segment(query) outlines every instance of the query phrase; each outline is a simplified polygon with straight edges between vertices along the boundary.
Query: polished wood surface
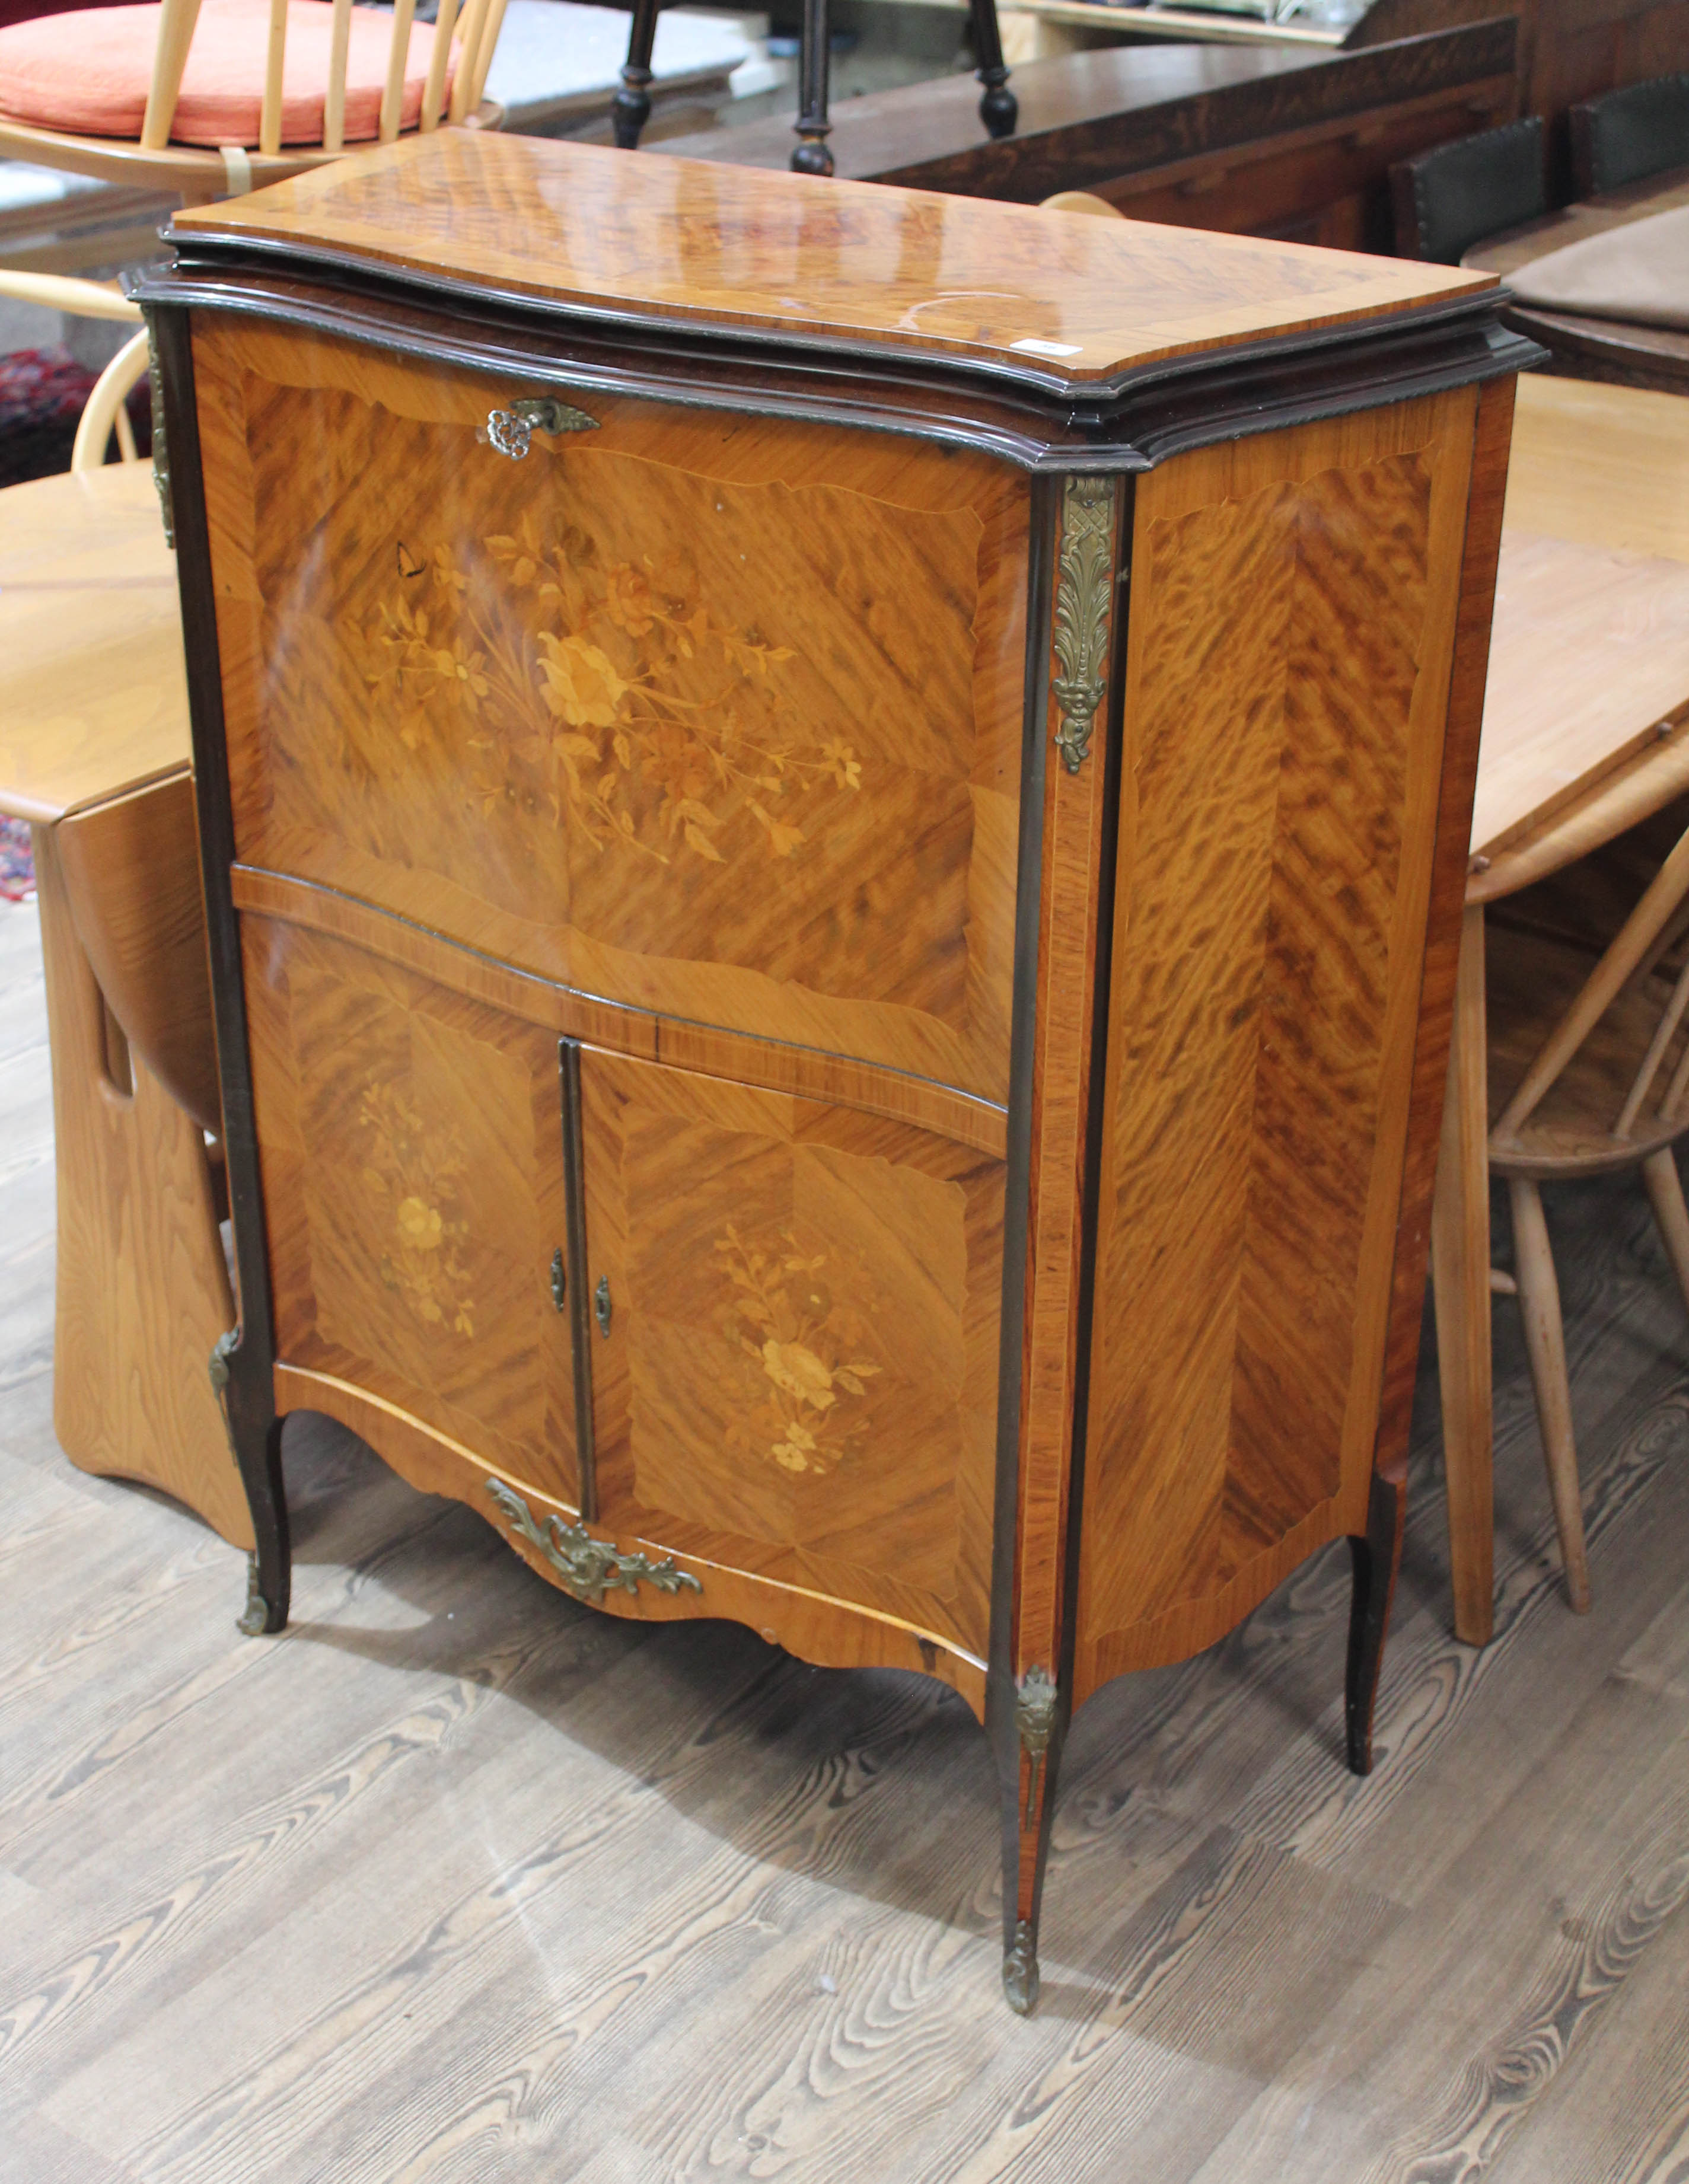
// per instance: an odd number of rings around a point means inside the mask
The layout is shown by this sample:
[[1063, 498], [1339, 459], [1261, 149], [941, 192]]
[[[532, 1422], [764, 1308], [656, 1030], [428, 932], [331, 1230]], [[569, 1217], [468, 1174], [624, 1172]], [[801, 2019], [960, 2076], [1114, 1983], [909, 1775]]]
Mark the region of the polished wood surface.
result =
[[[1689, 404], [1668, 395], [1536, 375], [1520, 382], [1497, 589], [1482, 754], [1473, 826], [1474, 899], [1490, 899], [1536, 874], [1524, 861], [1531, 849], [1632, 767], [1647, 763], [1658, 802], [1674, 794], [1675, 775], [1658, 768], [1689, 720]], [[1592, 845], [1573, 837], [1568, 856]]]
[[886, 192], [870, 186], [683, 161], [630, 160], [593, 147], [459, 132], [387, 147], [354, 164], [180, 217], [176, 233], [259, 240], [459, 284], [482, 283], [572, 308], [793, 336], [862, 339], [881, 348], [1012, 365], [1035, 362], [1049, 379], [1075, 383], [1257, 335], [1342, 323], [1458, 293], [1479, 278], [1447, 269], [1215, 237], [1196, 259], [1183, 236], [1139, 224], [1051, 223], [1028, 208]]
[[[1363, 1773], [1403, 1513], [1402, 1471], [1512, 383], [1485, 292], [1416, 268], [1008, 207], [546, 146], [404, 149], [183, 227], [183, 260], [144, 291], [160, 320], [190, 647], [237, 1245], [248, 1306], [230, 1385], [260, 1539], [248, 1627], [283, 1628], [288, 1582], [277, 1412], [323, 1407], [495, 1525], [555, 1584], [630, 1614], [746, 1616], [821, 1660], [923, 1665], [983, 1711], [1003, 1793], [1005, 1991], [1019, 2011], [1036, 2002], [1038, 1908], [1069, 1715], [1103, 1680], [1209, 1644], [1312, 1550], [1343, 1531], [1357, 1542], [1346, 1748]], [[1302, 282], [1349, 281], [1365, 342], [1331, 343]], [[1099, 401], [1098, 376], [1152, 355], [1196, 365]], [[580, 343], [577, 384], [556, 374], [556, 327]], [[477, 251], [504, 304], [460, 279]]]
[[156, 492], [147, 465], [120, 464], [10, 488], [0, 498], [0, 812], [42, 822], [186, 768], [189, 753], [188, 721], [175, 566], [164, 537]]
[[[1681, 394], [1689, 390], [1689, 334], [1677, 329], [1595, 318], [1517, 303], [1509, 306], [1508, 321], [1553, 351], [1558, 370], [1575, 377]], [[1689, 172], [1681, 169], [1641, 181], [1603, 198], [1571, 205], [1468, 250], [1462, 264], [1505, 277], [1539, 257], [1659, 212], [1689, 205]]]
[[[1220, 43], [1106, 46], [1014, 68], [1013, 87], [1021, 109], [1013, 136], [991, 141], [981, 129], [969, 78], [942, 79], [855, 98], [836, 109], [829, 145], [839, 175], [956, 194], [1033, 203], [1065, 188], [1098, 192], [1143, 221], [1279, 237], [1332, 247], [1387, 253], [1392, 248], [1386, 177], [1391, 163], [1510, 117], [1517, 111], [1513, 25], [1493, 20], [1366, 55], [1285, 43], [1276, 31], [1251, 50]], [[784, 167], [790, 130], [771, 120], [679, 138], [651, 148], [662, 154], [767, 168]], [[1092, 10], [1117, 29], [1128, 19], [1112, 7]]]
[[705, 417], [682, 425], [656, 404], [594, 402], [596, 430], [541, 440], [520, 470], [477, 439], [493, 398], [484, 379], [390, 365], [355, 347], [223, 323], [200, 341], [211, 515], [223, 558], [219, 613], [237, 850], [243, 862], [332, 886], [587, 995], [878, 1064], [999, 1104], [1006, 1099], [1026, 576], [1027, 483], [1006, 465], [890, 437]]
[[[253, 1545], [252, 1521], [209, 1369], [213, 1347], [236, 1320], [219, 1226], [220, 1212], [203, 1132], [122, 1039], [82, 945], [59, 848], [60, 829], [37, 824], [32, 835], [46, 965], [52, 1050], [58, 1206], [53, 1423], [62, 1448], [82, 1469], [141, 1480], [181, 1500], [237, 1547]], [[176, 784], [170, 782], [142, 794], [166, 807]]]
[[[1475, 397], [1463, 393], [1166, 464], [1138, 487], [1127, 696], [1129, 802], [1122, 812], [1082, 1556], [1078, 1690], [1207, 1643], [1324, 1537], [1365, 1531], [1389, 1312], [1472, 447]], [[1315, 667], [1341, 627], [1357, 648], [1351, 672], [1328, 679]]]

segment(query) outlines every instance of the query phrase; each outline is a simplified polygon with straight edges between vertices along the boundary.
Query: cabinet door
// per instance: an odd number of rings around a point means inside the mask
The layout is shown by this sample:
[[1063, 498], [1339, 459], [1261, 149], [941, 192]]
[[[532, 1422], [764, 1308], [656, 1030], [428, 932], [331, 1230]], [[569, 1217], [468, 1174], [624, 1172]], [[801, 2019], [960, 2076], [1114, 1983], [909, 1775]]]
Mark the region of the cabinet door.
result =
[[555, 1036], [336, 940], [270, 919], [247, 918], [243, 932], [250, 1039], [269, 1237], [278, 1362], [350, 1384], [512, 1478], [572, 1505], [577, 1502], [570, 1323], [554, 1292], [554, 1253], [560, 1295], [566, 1254], [563, 1144]]
[[984, 1656], [987, 1641], [1004, 1190], [1001, 1162], [923, 1128], [587, 1049], [581, 1055], [588, 1277], [601, 1309], [590, 1341], [598, 1504], [601, 1527], [874, 1611]]

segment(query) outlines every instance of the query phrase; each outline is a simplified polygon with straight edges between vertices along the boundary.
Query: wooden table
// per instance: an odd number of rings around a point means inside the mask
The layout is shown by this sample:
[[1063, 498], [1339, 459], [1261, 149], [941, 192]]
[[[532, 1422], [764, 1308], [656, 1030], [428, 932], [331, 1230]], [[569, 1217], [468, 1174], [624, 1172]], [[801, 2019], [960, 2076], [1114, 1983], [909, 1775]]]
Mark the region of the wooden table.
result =
[[150, 466], [139, 463], [51, 477], [0, 491], [0, 812], [31, 822], [53, 1064], [58, 1210], [54, 1426], [63, 1449], [83, 1469], [142, 1479], [182, 1500], [236, 1545], [251, 1546], [253, 1532], [206, 1363], [234, 1315], [204, 1131], [218, 1121], [189, 760], [187, 699], [176, 566], [165, 543]]
[[1486, 1643], [1492, 1628], [1491, 1398], [1484, 939], [1485, 906], [1582, 856], [1689, 789], [1689, 402], [1666, 394], [1540, 376], [1520, 381], [1497, 591], [1448, 1089], [1433, 1229], [1456, 1630], [1469, 1643]]
[[[1508, 322], [1552, 349], [1559, 371], [1582, 379], [1607, 382], [1678, 393], [1689, 393], [1689, 334], [1679, 330], [1547, 311], [1514, 302], [1507, 311]], [[1572, 205], [1472, 248], [1462, 261], [1468, 267], [1507, 276], [1547, 254], [1663, 211], [1689, 205], [1689, 169], [1678, 169], [1580, 204]]]

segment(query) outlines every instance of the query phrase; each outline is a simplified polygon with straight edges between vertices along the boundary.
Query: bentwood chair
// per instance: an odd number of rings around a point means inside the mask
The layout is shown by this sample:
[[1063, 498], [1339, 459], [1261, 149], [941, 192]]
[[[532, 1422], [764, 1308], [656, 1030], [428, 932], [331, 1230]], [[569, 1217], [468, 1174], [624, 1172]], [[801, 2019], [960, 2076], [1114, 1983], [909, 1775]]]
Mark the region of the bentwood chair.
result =
[[[176, 582], [148, 466], [135, 460], [123, 399], [147, 366], [142, 332], [108, 365], [86, 406], [70, 473], [0, 489], [0, 812], [30, 822], [45, 963], [59, 1198], [53, 1423], [64, 1452], [82, 1469], [141, 1479], [183, 1501], [235, 1546], [253, 1547], [251, 1518], [230, 1452], [209, 1362], [237, 1316], [222, 1244], [221, 1123], [189, 755], [187, 695]], [[118, 317], [139, 314], [114, 292], [63, 280], [32, 299]], [[103, 460], [114, 427], [125, 460]]]
[[1580, 201], [1679, 166], [1689, 166], [1689, 74], [1679, 74], [1633, 84], [1569, 109], [1574, 196]]
[[1457, 265], [1468, 248], [1487, 237], [1519, 226], [1547, 212], [1544, 125], [1541, 116], [1533, 116], [1446, 144], [1390, 168], [1396, 255]]
[[1568, 1592], [1575, 1610], [1588, 1609], [1589, 1583], [1559, 1292], [1541, 1201], [1543, 1183], [1639, 1167], [1675, 1279], [1689, 1307], [1689, 1219], [1673, 1150], [1689, 1123], [1689, 806], [1681, 800], [1586, 859], [1491, 907], [1486, 921], [1485, 977], [1488, 1030], [1490, 1172], [1508, 1180], [1516, 1273], [1491, 1272], [1491, 1288], [1519, 1300]]
[[47, 15], [0, 30], [0, 155], [176, 192], [190, 203], [234, 195], [342, 157], [361, 143], [390, 142], [407, 130], [432, 131], [443, 124], [490, 125], [498, 115], [481, 100], [503, 18], [505, 0], [441, 0], [435, 25], [415, 23], [415, 0], [398, 0], [391, 13], [342, 0], [153, 0], [153, 4]]

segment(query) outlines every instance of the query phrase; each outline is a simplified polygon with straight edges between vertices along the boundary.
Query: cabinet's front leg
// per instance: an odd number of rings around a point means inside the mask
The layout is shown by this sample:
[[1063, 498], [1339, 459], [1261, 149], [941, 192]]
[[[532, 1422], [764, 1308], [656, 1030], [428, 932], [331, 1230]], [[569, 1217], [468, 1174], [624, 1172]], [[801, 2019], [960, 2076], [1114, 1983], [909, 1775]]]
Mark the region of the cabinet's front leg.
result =
[[290, 1535], [281, 1456], [282, 1420], [275, 1414], [270, 1359], [244, 1355], [240, 1329], [235, 1329], [218, 1342], [209, 1369], [223, 1404], [231, 1451], [242, 1479], [253, 1520], [256, 1549], [248, 1557], [247, 1598], [237, 1627], [249, 1636], [276, 1634], [286, 1626], [290, 1606], [291, 1565]]
[[1036, 1666], [1004, 1691], [991, 1693], [992, 1734], [998, 1762], [1002, 1825], [1004, 1954], [1002, 1976], [1006, 1999], [1017, 2014], [1030, 2014], [1039, 1997], [1038, 1934], [1058, 1764], [1067, 1724], [1067, 1709], [1062, 1706], [1055, 1683], [1043, 1669]]

